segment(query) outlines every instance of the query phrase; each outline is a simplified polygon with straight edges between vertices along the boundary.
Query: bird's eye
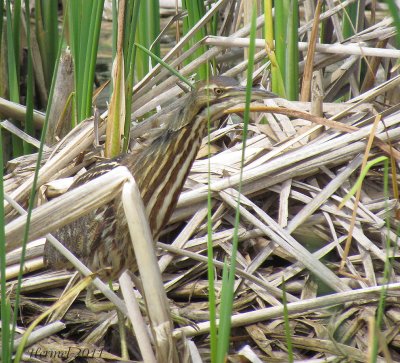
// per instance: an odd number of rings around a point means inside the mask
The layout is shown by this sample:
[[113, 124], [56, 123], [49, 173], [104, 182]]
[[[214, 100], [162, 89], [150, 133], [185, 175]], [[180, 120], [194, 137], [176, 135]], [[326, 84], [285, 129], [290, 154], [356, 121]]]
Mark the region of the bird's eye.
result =
[[215, 95], [218, 96], [222, 95], [224, 93], [223, 89], [219, 88], [215, 88], [214, 91]]

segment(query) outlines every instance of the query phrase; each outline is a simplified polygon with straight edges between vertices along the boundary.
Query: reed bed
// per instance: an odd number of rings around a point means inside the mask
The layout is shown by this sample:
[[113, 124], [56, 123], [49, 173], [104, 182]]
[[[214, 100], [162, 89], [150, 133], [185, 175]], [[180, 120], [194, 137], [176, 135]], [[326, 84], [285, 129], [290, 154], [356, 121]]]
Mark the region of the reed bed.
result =
[[[236, 236], [238, 240], [230, 337], [226, 362], [400, 362], [399, 308], [400, 270], [398, 247], [398, 196], [396, 168], [400, 159], [400, 109], [398, 101], [399, 75], [393, 61], [400, 57], [399, 51], [393, 46], [396, 29], [392, 19], [382, 16], [383, 10], [369, 8], [363, 12], [364, 27], [340, 25], [349, 14], [343, 9], [358, 2], [346, 1], [339, 4], [327, 2], [318, 19], [336, 30], [333, 44], [310, 44], [311, 30], [317, 25], [302, 3], [299, 9], [306, 12], [297, 29], [300, 61], [296, 62], [300, 78], [311, 67], [310, 95], [301, 101], [290, 101], [283, 97], [251, 105], [250, 123], [244, 136], [243, 108], [226, 111], [226, 117], [211, 129], [192, 168], [174, 214], [156, 244], [155, 258], [162, 275], [150, 270], [140, 276], [143, 285], [153, 280], [169, 299], [144, 291], [137, 278], [124, 275], [108, 287], [71, 255], [76, 271], [48, 271], [43, 264], [44, 237], [63, 249], [50, 233], [122, 193], [126, 196], [126, 213], [128, 220], [138, 220], [142, 214], [132, 178], [127, 169], [119, 168], [79, 188], [66, 192], [75, 177], [102, 157], [107, 111], [84, 120], [53, 146], [46, 146], [37, 180], [38, 187], [26, 249], [15, 347], [21, 346], [21, 336], [40, 315], [44, 316], [26, 342], [22, 360], [64, 361], [81, 351], [83, 361], [103, 362], [122, 359], [119, 344], [122, 339], [132, 361], [185, 362], [222, 361], [213, 354], [209, 299], [210, 285], [207, 277], [208, 213], [211, 218], [216, 317], [221, 314], [222, 271], [231, 264], [232, 244], [235, 234], [235, 210], [240, 216]], [[162, 58], [184, 76], [191, 76], [200, 66], [201, 74], [215, 62], [221, 74], [243, 79], [248, 66], [245, 49], [249, 46], [251, 22], [239, 25], [238, 15], [216, 34], [190, 38], [201, 25], [210, 21], [217, 12], [226, 19], [237, 2], [220, 0], [205, 10], [205, 15], [185, 23], [185, 33]], [[165, 68], [155, 64], [133, 87], [131, 108], [130, 149], [134, 149], [166, 125], [187, 97], [179, 80]], [[37, 153], [13, 159], [8, 163], [4, 177], [7, 298], [13, 301], [26, 219], [26, 208], [34, 174]], [[114, 303], [127, 325], [126, 336], [118, 336], [116, 310], [94, 314], [84, 306], [85, 288], [91, 283], [95, 284], [99, 298], [103, 294]], [[265, 38], [255, 40], [253, 81], [269, 89], [272, 57]], [[0, 102], [1, 113], [16, 118], [25, 113], [18, 104]], [[146, 251], [146, 230], [133, 232]], [[259, 29], [264, 26], [265, 16], [260, 12], [253, 25]], [[45, 122], [41, 113], [33, 112], [33, 123]], [[314, 49], [313, 62], [306, 62], [307, 49]], [[287, 81], [274, 79], [277, 91]], [[150, 323], [158, 329], [156, 334], [148, 334]], [[172, 345], [175, 356], [164, 358]], [[5, 129], [18, 134], [11, 126], [1, 124]], [[243, 156], [243, 137], [247, 140]]]

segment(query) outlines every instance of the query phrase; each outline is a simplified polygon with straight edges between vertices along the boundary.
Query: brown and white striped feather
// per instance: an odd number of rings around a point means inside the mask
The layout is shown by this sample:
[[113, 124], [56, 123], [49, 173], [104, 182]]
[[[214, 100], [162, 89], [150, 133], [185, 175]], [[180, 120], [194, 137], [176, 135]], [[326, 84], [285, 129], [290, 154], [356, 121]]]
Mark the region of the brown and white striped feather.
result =
[[[156, 140], [143, 152], [138, 152], [135, 157], [125, 154], [111, 160], [100, 162], [81, 176], [72, 184], [70, 189], [80, 186], [119, 166], [124, 165], [131, 171], [137, 183], [143, 199], [153, 236], [155, 240], [169, 219], [199, 148], [207, 125], [199, 118], [189, 126], [194, 128], [194, 132], [187, 127], [174, 132], [166, 132], [164, 136]], [[58, 230], [55, 235], [67, 248], [82, 260], [85, 265], [93, 271], [105, 269], [101, 276], [114, 279], [118, 277], [126, 267], [133, 272], [137, 269], [127, 224], [122, 205], [122, 201], [120, 196], [113, 201], [93, 211]], [[49, 267], [56, 269], [72, 267], [65, 258], [54, 249], [50, 244], [46, 242], [45, 251], [45, 261]], [[175, 155], [171, 159], [168, 155]]]

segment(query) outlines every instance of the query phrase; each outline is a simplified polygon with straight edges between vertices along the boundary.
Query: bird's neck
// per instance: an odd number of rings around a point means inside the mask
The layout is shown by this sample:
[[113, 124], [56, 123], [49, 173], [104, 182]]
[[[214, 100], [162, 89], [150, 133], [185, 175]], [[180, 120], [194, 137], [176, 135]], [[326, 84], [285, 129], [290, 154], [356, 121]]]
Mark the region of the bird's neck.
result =
[[191, 122], [175, 130], [167, 129], [146, 148], [143, 153], [139, 155], [131, 169], [137, 183], [142, 196], [149, 220], [150, 226], [153, 233], [153, 237], [157, 237], [162, 228], [168, 221], [176, 204], [181, 191], [191, 167], [201, 146], [201, 142], [207, 131], [207, 123], [201, 115], [197, 115], [192, 118]]
[[191, 92], [188, 97], [185, 103], [185, 106], [179, 109], [169, 123], [167, 129], [173, 131], [177, 131], [184, 127], [185, 127], [192, 123], [193, 119], [199, 114], [201, 109], [201, 105], [197, 101], [195, 92]]

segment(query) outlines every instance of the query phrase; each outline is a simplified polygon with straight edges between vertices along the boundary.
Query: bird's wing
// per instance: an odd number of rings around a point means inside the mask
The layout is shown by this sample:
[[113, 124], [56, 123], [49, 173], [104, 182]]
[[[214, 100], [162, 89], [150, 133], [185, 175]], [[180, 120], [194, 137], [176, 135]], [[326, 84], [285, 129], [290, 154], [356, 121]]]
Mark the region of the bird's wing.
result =
[[107, 160], [96, 163], [94, 167], [91, 168], [76, 179], [71, 186], [70, 190], [82, 185], [100, 176], [105, 174], [110, 171], [119, 166], [121, 166], [121, 161], [124, 156], [125, 155], [121, 155], [117, 157], [109, 160]]

